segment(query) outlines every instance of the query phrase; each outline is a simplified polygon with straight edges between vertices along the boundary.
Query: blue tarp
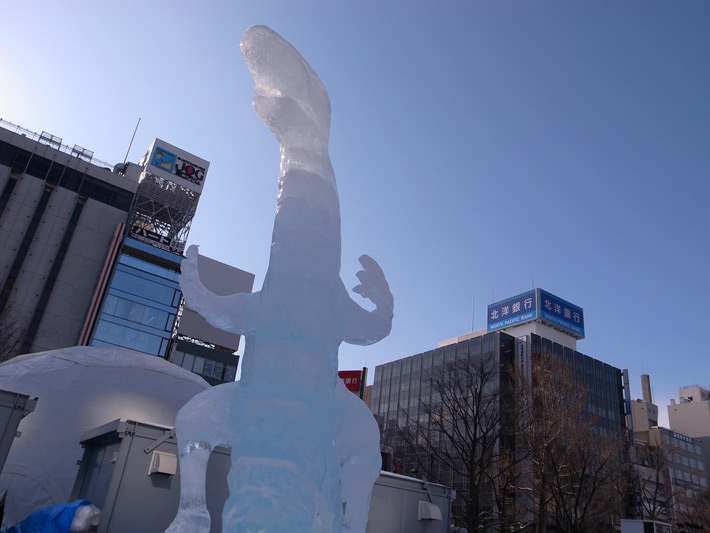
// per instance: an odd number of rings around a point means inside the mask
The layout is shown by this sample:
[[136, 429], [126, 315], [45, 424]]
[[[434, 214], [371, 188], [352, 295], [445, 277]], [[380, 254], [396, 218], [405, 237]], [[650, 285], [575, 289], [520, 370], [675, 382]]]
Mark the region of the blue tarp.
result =
[[40, 509], [34, 512], [21, 522], [7, 529], [4, 533], [68, 533], [77, 510], [80, 506], [91, 504], [86, 500], [77, 500], [68, 504], [60, 504]]

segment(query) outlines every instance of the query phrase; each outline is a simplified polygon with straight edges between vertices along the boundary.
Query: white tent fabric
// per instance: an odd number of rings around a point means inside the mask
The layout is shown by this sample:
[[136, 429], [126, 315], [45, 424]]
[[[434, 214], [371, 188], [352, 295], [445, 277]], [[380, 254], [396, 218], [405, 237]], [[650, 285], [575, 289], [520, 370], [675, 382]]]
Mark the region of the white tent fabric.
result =
[[160, 358], [121, 348], [85, 347], [72, 347], [58, 350], [20, 356], [0, 365], [0, 388], [38, 398], [36, 409], [22, 420], [18, 428], [21, 437], [15, 438], [0, 478], [0, 496], [6, 492], [4, 528], [16, 523], [38, 508], [69, 501], [78, 470], [77, 462], [82, 458], [83, 450], [79, 443], [83, 433], [120, 418], [173, 427], [177, 412], [189, 399], [210, 386], [202, 378]]

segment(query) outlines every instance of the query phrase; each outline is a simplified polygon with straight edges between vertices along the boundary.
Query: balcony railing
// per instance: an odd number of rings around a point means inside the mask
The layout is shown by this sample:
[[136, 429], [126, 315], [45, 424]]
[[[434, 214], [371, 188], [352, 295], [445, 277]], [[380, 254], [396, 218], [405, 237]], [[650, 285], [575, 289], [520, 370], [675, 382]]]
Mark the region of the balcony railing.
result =
[[0, 118], [0, 126], [6, 129], [22, 135], [30, 139], [52, 147], [71, 156], [84, 160], [98, 166], [113, 169], [114, 165], [110, 163], [94, 158], [94, 152], [77, 145], [71, 147], [62, 143], [62, 139], [47, 132], [43, 132], [39, 134], [26, 129], [20, 126]]

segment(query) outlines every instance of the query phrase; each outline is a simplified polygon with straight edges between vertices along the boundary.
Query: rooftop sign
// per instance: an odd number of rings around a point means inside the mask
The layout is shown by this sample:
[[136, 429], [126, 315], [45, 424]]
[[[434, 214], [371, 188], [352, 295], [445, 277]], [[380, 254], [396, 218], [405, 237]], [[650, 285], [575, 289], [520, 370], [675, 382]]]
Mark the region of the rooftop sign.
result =
[[148, 153], [146, 158], [142, 163], [148, 172], [178, 184], [197, 193], [201, 193], [209, 166], [209, 162], [176, 147], [160, 139], [156, 138]]
[[489, 305], [487, 316], [487, 328], [488, 332], [515, 326], [529, 321], [537, 320], [563, 332], [577, 339], [584, 339], [584, 320], [582, 308], [568, 302], [541, 289], [535, 289], [514, 297]]

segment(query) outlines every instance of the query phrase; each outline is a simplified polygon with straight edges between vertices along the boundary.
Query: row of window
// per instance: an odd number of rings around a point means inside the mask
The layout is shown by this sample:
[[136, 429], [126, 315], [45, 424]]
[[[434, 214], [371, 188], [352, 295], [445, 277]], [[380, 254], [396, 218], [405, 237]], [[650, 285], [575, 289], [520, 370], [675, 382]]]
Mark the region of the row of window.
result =
[[127, 212], [130, 208], [133, 198], [133, 193], [84, 174], [78, 171], [4, 142], [0, 141], [0, 164], [10, 167], [15, 170], [37, 178], [95, 200], [112, 206]]
[[677, 469], [669, 468], [669, 474], [677, 481], [683, 481], [687, 483], [692, 483], [698, 487], [702, 487], [703, 488], [707, 487], [707, 482], [706, 477], [702, 475], [692, 474], [688, 472]]
[[683, 439], [680, 439], [674, 436], [664, 433], [662, 437], [665, 444], [685, 450], [698, 455], [702, 455], [702, 451], [699, 445], [698, 445], [693, 442], [689, 442]]
[[[378, 366], [376, 370], [372, 401], [372, 411], [377, 415], [382, 415], [385, 427], [392, 423], [401, 423], [399, 409], [416, 406], [420, 401], [429, 402], [437, 401], [436, 395], [432, 393], [430, 384], [422, 377], [438, 366], [447, 362], [469, 357], [494, 356], [496, 347], [495, 333], [485, 335], [400, 360]], [[599, 430], [605, 433], [622, 425], [623, 417], [621, 394], [621, 375], [619, 370], [607, 364], [538, 336], [532, 335], [531, 352], [553, 354], [578, 367], [575, 377], [589, 390], [587, 413], [600, 416], [597, 425]], [[501, 357], [503, 357], [503, 337], [501, 337]]]
[[122, 254], [119, 260], [119, 263], [132, 267], [138, 270], [152, 274], [161, 278], [173, 281], [177, 281], [180, 274], [177, 270], [159, 265], [127, 254]]
[[172, 332], [175, 319], [175, 314], [171, 313], [137, 302], [125, 299], [109, 293], [106, 298], [103, 309], [103, 313], [125, 319], [152, 328], [168, 332]]
[[230, 365], [208, 359], [178, 350], [175, 350], [170, 360], [175, 364], [202, 376], [215, 378], [227, 382], [235, 381], [237, 367], [234, 365]]
[[691, 468], [704, 470], [705, 466], [703, 460], [698, 460], [694, 458], [679, 454], [676, 452], [671, 452], [670, 454], [671, 458], [675, 463], [682, 464]]
[[136, 296], [162, 304], [169, 307], [177, 309], [179, 305], [181, 294], [174, 282], [171, 286], [158, 282], [164, 280], [155, 280], [156, 276], [146, 275], [135, 269], [124, 269], [119, 266], [115, 271], [111, 285], [111, 289]]
[[123, 252], [112, 278], [91, 343], [95, 345], [111, 345], [120, 346], [166, 358], [168, 347], [181, 297], [179, 286], [175, 280], [177, 272], [166, 273], [163, 268]]
[[110, 321], [110, 317], [102, 315], [101, 319], [97, 325], [91, 344], [95, 346], [119, 346], [154, 355], [165, 357], [167, 353], [169, 338], [137, 330], [127, 326]]

